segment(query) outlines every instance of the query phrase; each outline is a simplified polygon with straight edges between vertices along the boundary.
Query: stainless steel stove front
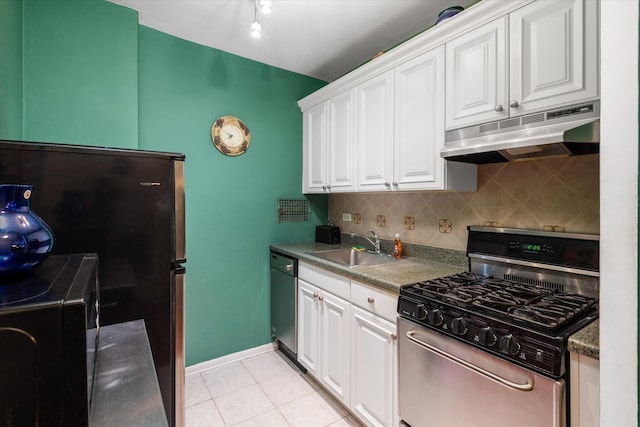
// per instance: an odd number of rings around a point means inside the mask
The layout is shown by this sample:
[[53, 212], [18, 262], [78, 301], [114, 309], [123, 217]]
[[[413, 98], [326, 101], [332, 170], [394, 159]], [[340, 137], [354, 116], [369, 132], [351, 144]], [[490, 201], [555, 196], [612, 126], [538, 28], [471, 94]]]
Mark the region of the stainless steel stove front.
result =
[[413, 427], [513, 427], [566, 427], [566, 388], [564, 379], [551, 379], [523, 368], [400, 317], [398, 321], [399, 347], [399, 415], [403, 422]]

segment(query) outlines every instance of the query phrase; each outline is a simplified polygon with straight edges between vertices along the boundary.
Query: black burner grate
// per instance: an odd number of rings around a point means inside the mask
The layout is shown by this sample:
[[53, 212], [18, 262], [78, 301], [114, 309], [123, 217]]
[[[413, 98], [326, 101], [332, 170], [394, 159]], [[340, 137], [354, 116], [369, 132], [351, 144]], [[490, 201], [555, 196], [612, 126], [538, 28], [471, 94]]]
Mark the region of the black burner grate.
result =
[[595, 299], [585, 296], [566, 293], [553, 289], [491, 277], [468, 272], [417, 283], [403, 287], [401, 293], [413, 294], [419, 298], [424, 297], [456, 305], [477, 313], [486, 313], [536, 326], [542, 328], [552, 330], [564, 324], [574, 317], [592, 308], [597, 303]]

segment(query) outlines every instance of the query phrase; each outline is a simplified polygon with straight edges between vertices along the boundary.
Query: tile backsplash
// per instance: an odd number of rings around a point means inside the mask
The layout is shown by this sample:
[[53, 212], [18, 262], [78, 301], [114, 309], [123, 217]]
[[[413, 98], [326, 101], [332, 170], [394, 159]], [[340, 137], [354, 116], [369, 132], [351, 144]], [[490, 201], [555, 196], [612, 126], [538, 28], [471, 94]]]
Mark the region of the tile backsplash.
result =
[[[329, 195], [329, 217], [344, 233], [369, 234], [367, 230], [372, 229], [383, 239], [392, 240], [395, 233], [399, 233], [403, 241], [416, 244], [465, 251], [468, 225], [482, 225], [599, 234], [599, 154], [572, 157], [543, 159], [521, 162], [478, 165], [478, 190], [474, 192], [437, 192], [355, 193], [335, 194]], [[342, 220], [342, 213], [350, 213], [356, 221], [346, 222]]]

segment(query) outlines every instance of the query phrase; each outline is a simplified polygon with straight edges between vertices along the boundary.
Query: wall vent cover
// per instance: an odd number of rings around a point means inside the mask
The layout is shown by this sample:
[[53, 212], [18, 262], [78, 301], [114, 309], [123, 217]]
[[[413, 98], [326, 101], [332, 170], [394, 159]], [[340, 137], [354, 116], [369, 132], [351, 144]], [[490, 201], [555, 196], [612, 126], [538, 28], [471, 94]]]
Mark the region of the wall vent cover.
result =
[[302, 198], [282, 197], [277, 199], [277, 222], [300, 222], [309, 221], [309, 215], [310, 211], [308, 201]]

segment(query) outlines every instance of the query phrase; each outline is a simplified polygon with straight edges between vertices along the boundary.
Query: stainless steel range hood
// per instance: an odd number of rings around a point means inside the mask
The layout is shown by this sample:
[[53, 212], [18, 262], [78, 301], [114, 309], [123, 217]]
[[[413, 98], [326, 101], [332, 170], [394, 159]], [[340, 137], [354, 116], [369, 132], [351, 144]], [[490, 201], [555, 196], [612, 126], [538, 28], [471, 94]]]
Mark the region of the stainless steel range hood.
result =
[[600, 121], [599, 123], [600, 109], [599, 101], [589, 103], [527, 115], [450, 131], [446, 133], [445, 146], [441, 152], [443, 158], [454, 161], [479, 164], [526, 160], [545, 157], [557, 157], [584, 154], [599, 153]]

